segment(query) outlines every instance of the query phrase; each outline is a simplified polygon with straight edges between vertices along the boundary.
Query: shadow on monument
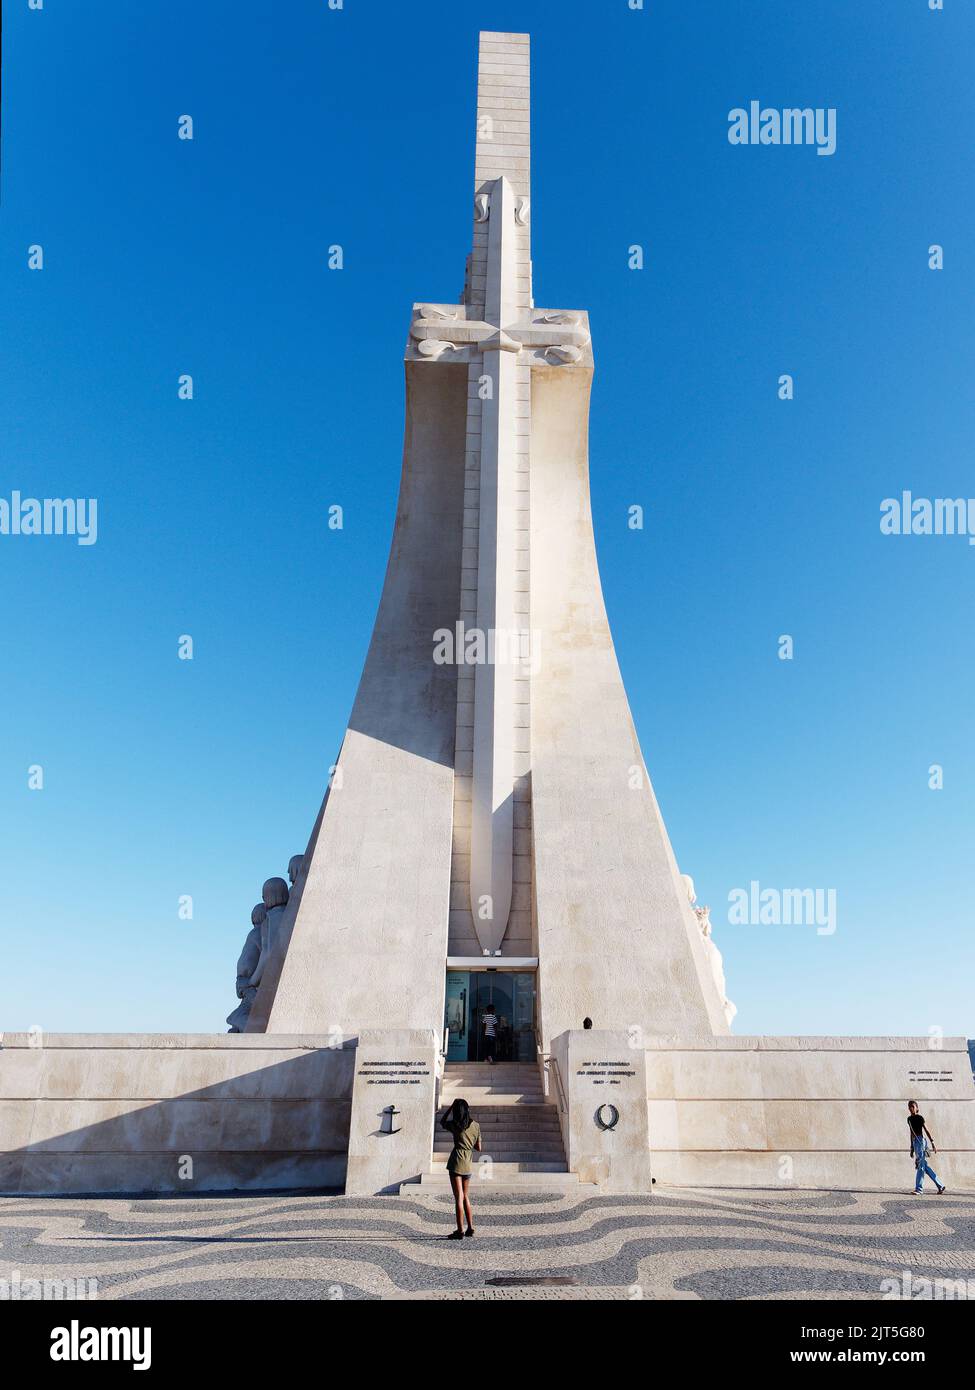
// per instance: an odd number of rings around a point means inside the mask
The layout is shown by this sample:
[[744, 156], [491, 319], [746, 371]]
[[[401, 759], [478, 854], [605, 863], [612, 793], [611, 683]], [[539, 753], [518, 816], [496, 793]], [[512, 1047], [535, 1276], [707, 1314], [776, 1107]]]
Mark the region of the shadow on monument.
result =
[[[353, 1050], [321, 1048], [168, 1097], [145, 1100], [123, 1092], [136, 1090], [140, 1060], [158, 1069], [160, 1050], [125, 1048], [121, 1077], [106, 1073], [106, 1083], [83, 1099], [49, 1096], [0, 1102], [0, 1116], [10, 1115], [10, 1123], [0, 1122], [0, 1191], [1, 1195], [62, 1196], [181, 1196], [279, 1192], [339, 1193], [344, 1186], [350, 1126]], [[221, 1048], [199, 1049], [195, 1058], [221, 1058]], [[26, 1142], [11, 1143], [17, 1129], [26, 1130]]]

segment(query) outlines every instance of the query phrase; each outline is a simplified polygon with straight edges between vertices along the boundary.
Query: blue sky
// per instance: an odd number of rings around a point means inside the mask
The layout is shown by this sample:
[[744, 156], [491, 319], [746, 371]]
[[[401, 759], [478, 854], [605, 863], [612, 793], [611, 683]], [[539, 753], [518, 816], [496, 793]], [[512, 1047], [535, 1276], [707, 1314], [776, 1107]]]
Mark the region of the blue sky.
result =
[[[458, 297], [470, 232], [476, 31], [530, 30], [533, 42], [533, 235], [536, 302], [591, 312], [596, 360], [591, 446], [594, 518], [607, 603], [642, 746], [679, 860], [710, 907], [742, 1033], [973, 1033], [973, 599], [975, 552], [962, 537], [882, 537], [879, 503], [906, 488], [927, 497], [973, 494], [971, 76], [975, 10], [958, 0], [932, 14], [925, 0], [717, 3], [671, 0], [482, 4], [226, 0], [47, 0], [40, 13], [12, 0], [4, 9], [0, 326], [0, 495], [98, 497], [98, 542], [0, 536], [4, 716], [0, 736], [0, 867], [5, 897], [0, 1029], [219, 1031], [233, 1002], [234, 965], [262, 882], [304, 847], [352, 702], [380, 591], [395, 507], [402, 442], [402, 355], [412, 302]], [[837, 151], [729, 145], [727, 112], [755, 98], [770, 107], [836, 107]], [[750, 884], [837, 890], [837, 931], [727, 923], [728, 892]], [[777, 399], [779, 374], [795, 375], [795, 400]], [[27, 270], [27, 247], [44, 245], [44, 271]], [[177, 400], [177, 377], [193, 373], [193, 402]], [[928, 269], [929, 244], [945, 246], [945, 270]], [[327, 271], [331, 243], [344, 246], [345, 270]], [[193, 635], [194, 661], [177, 660], [179, 635]], [[632, 503], [647, 511], [642, 533], [626, 527]], [[194, 141], [177, 140], [178, 117], [193, 115]], [[627, 268], [631, 244], [645, 246], [646, 269]], [[344, 506], [345, 530], [328, 530], [328, 507]], [[779, 635], [794, 637], [795, 660], [778, 660]], [[44, 767], [44, 790], [29, 790], [27, 768]], [[944, 766], [944, 789], [928, 788], [931, 764]]]

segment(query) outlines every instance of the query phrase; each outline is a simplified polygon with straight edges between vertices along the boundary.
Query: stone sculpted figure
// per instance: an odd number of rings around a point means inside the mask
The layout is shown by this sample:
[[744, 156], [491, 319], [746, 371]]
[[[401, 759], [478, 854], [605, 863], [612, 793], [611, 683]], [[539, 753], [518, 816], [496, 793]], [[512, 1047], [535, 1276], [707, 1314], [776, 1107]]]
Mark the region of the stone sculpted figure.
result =
[[255, 905], [251, 915], [252, 927], [247, 937], [237, 965], [236, 993], [240, 1003], [227, 1019], [230, 1032], [243, 1032], [257, 991], [251, 981], [260, 959], [262, 932], [268, 911], [263, 902]]
[[261, 948], [260, 957], [250, 982], [255, 988], [260, 982], [274, 946], [279, 926], [289, 899], [289, 889], [286, 881], [278, 876], [267, 880], [263, 885], [262, 898], [267, 914], [261, 929]]
[[304, 855], [300, 854], [296, 854], [289, 859], [288, 874], [292, 892], [303, 867], [304, 861]]
[[737, 1012], [736, 1006], [727, 998], [726, 983], [723, 967], [723, 958], [712, 938], [712, 929], [709, 906], [698, 907], [693, 880], [689, 875], [680, 875], [698, 922], [712, 974], [719, 996], [722, 1001], [724, 1014], [729, 1028]]

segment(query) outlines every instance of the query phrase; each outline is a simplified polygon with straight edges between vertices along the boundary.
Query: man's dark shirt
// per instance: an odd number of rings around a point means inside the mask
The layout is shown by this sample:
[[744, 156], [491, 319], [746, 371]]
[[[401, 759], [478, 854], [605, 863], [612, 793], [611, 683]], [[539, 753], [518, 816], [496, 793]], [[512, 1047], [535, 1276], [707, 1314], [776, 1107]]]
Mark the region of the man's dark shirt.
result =
[[913, 1136], [918, 1137], [922, 1137], [925, 1124], [924, 1116], [920, 1114], [909, 1114], [908, 1119], [908, 1123]]

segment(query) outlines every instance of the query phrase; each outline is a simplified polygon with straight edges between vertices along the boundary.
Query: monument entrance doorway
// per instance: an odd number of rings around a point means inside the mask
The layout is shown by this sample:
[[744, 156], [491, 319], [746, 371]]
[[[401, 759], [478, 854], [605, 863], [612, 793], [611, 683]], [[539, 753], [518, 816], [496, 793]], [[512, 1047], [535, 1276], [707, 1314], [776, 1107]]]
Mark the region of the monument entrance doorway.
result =
[[506, 970], [490, 967], [468, 969], [449, 969], [447, 973], [445, 1000], [446, 1057], [448, 1062], [481, 1061], [487, 1057], [485, 1018], [491, 1005], [496, 1016], [494, 1055], [496, 1061], [533, 1063], [535, 1059], [535, 1026], [536, 976], [534, 970]]

